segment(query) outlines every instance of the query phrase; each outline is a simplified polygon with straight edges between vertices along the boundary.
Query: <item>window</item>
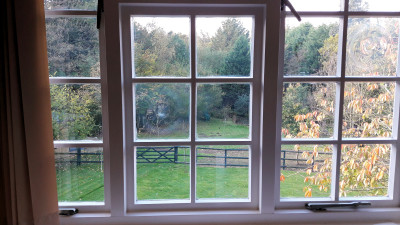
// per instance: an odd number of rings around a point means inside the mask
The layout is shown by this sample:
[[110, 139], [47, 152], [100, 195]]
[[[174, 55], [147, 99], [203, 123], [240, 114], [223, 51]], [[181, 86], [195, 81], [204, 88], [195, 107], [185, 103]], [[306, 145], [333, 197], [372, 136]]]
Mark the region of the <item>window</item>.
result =
[[[279, 207], [313, 201], [336, 201], [369, 200], [376, 204], [393, 204], [397, 198], [394, 194], [396, 158], [396, 148], [398, 141], [398, 76], [398, 17], [382, 12], [372, 14], [366, 11], [375, 10], [375, 1], [348, 1], [344, 7], [344, 11], [339, 13], [323, 12], [322, 8], [314, 7], [317, 12], [303, 13], [301, 24], [291, 15], [286, 17], [283, 75], [281, 84], [282, 90], [281, 105], [282, 125], [280, 145], [281, 150], [280, 195]], [[339, 5], [339, 1], [329, 1], [333, 5]], [[390, 9], [379, 9], [383, 11]]]
[[[46, 18], [56, 160], [60, 206], [75, 206], [82, 212], [111, 212], [104, 222], [112, 223], [117, 218], [131, 222], [131, 216], [146, 224], [150, 214], [174, 224], [185, 212], [198, 217], [206, 210], [211, 219], [217, 218], [224, 222], [235, 222], [235, 218], [251, 222], [279, 221], [308, 221], [312, 215], [286, 210], [291, 208], [302, 209], [307, 202], [330, 202], [371, 201], [373, 206], [397, 207], [399, 203], [399, 170], [396, 164], [399, 160], [399, 99], [398, 45], [400, 12], [389, 11], [400, 6], [394, 1], [389, 1], [393, 7], [385, 8], [371, 0], [315, 1], [293, 0], [293, 4], [299, 11], [303, 21], [298, 22], [290, 11], [280, 11], [279, 0], [204, 3], [200, 1], [159, 1], [146, 2], [106, 1], [99, 34], [95, 29], [95, 3], [56, 5], [56, 1], [46, 1]], [[369, 211], [358, 211], [359, 215], [382, 215], [373, 209]], [[231, 218], [226, 216], [230, 209], [240, 213]], [[165, 218], [171, 211], [177, 214], [177, 218]], [[336, 216], [323, 214], [329, 220], [335, 221]], [[343, 212], [343, 220], [352, 216]]]
[[255, 159], [259, 158], [260, 107], [261, 59], [262, 33], [260, 27], [262, 12], [260, 7], [236, 8], [225, 6], [215, 10], [209, 6], [152, 7], [132, 5], [121, 7], [122, 46], [125, 97], [127, 170], [128, 191], [128, 207], [134, 209], [146, 208], [151, 203], [153, 210], [158, 204], [172, 204], [176, 207], [199, 207], [216, 208], [218, 203], [235, 208], [255, 208], [258, 203], [258, 178], [259, 165]]
[[99, 38], [94, 10], [97, 6], [97, 1], [90, 1], [85, 4], [73, 1], [45, 1], [46, 18], [47, 45], [49, 64], [49, 72], [54, 141], [57, 177], [58, 197], [60, 206], [77, 205], [83, 209], [93, 206], [99, 209], [104, 208], [105, 200], [105, 191], [104, 172], [108, 165], [103, 154], [103, 109], [102, 105], [100, 69]]

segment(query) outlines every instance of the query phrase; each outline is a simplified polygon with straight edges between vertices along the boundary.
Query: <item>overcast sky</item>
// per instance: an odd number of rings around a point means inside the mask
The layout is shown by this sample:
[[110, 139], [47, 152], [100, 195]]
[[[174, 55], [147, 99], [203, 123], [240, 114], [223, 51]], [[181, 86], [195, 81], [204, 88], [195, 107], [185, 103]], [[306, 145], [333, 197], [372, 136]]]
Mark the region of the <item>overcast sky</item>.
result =
[[[169, 17], [157, 18], [140, 16], [142, 17], [135, 17], [134, 20], [144, 26], [154, 22], [160, 27], [161, 27], [167, 32], [181, 33], [184, 34], [189, 35], [190, 27], [190, 20], [188, 16], [176, 17], [173, 18]], [[340, 0], [290, 0], [297, 11], [339, 11], [340, 7]], [[199, 17], [196, 22], [197, 31], [213, 36], [222, 23], [228, 17], [212, 17], [214, 18]], [[363, 0], [369, 4], [369, 11], [400, 11], [400, 0]], [[319, 25], [323, 23], [329, 24], [330, 23], [339, 22], [339, 18], [303, 18], [303, 22], [310, 22], [316, 25]], [[237, 17], [243, 24], [245, 28], [251, 31], [253, 24], [251, 17]], [[286, 21], [286, 25], [292, 26], [298, 26], [299, 24], [296, 19], [288, 18]]]

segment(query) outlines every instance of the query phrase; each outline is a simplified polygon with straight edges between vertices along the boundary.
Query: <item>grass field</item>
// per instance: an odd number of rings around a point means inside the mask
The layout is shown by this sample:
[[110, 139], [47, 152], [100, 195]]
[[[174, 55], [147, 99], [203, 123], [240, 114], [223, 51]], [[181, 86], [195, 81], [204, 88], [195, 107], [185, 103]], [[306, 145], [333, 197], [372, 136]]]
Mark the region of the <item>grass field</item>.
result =
[[[188, 199], [190, 190], [189, 166], [185, 164], [163, 163], [155, 164], [139, 164], [137, 168], [137, 200], [178, 199]], [[58, 191], [59, 201], [103, 201], [104, 197], [103, 173], [100, 169], [99, 165], [87, 164], [83, 164], [80, 166], [72, 165], [68, 169], [62, 170], [57, 170]], [[204, 167], [198, 167], [197, 172], [197, 198], [247, 198], [248, 194], [248, 168], [226, 168]], [[285, 182], [281, 183], [281, 197], [304, 197], [303, 187], [305, 186], [303, 181], [305, 173], [301, 172], [287, 171], [282, 171], [286, 178]], [[313, 197], [329, 197], [329, 192], [320, 192], [315, 186], [313, 192]]]
[[[215, 119], [213, 118], [208, 121], [197, 121], [197, 132], [199, 138], [212, 138], [210, 139], [219, 138], [249, 138], [249, 125], [236, 124], [230, 120]], [[165, 129], [161, 129], [161, 131], [159, 135], [142, 132], [138, 134], [138, 138], [143, 139], [184, 139], [189, 138], [189, 130], [188, 126], [184, 126], [179, 129], [169, 127]], [[168, 132], [164, 131], [168, 129]]]
[[[188, 164], [163, 163], [151, 163], [145, 164], [139, 163], [137, 166], [137, 200], [144, 200], [171, 199], [188, 199], [190, 194], [190, 176]], [[104, 201], [104, 178], [101, 164], [97, 164], [89, 163], [78, 166], [74, 164], [65, 163], [57, 165], [57, 181], [59, 201]], [[199, 198], [248, 198], [248, 169], [244, 167], [199, 167], [197, 169], [197, 179], [196, 196]], [[250, 135], [248, 126], [235, 124], [230, 121], [226, 121], [213, 119], [207, 122], [199, 121], [198, 126], [198, 132], [200, 137], [211, 138], [246, 138]], [[280, 192], [282, 197], [304, 197], [304, 193], [303, 188], [307, 185], [303, 182], [306, 176], [305, 169], [296, 171], [284, 170], [282, 172], [286, 179], [281, 184]], [[317, 186], [312, 186], [312, 197], [329, 197], [330, 191], [319, 191]], [[312, 150], [313, 146], [304, 145], [301, 150]], [[287, 144], [284, 148], [288, 150], [292, 150], [294, 146]], [[243, 146], [223, 146], [226, 148], [243, 148]], [[359, 196], [361, 193], [352, 193], [347, 196]], [[184, 162], [188, 162], [188, 158], [183, 159], [179, 158], [178, 161]], [[198, 154], [213, 154], [200, 151]], [[368, 195], [368, 193], [363, 193], [360, 195]], [[214, 147], [212, 146], [202, 146], [205, 147]], [[167, 138], [173, 138], [172, 135]]]

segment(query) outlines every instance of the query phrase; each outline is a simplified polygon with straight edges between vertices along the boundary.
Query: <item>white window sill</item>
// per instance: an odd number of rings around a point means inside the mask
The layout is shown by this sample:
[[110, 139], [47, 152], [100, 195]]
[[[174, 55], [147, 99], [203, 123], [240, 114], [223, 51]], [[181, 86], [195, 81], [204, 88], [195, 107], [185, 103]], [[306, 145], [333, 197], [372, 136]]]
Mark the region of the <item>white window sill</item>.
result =
[[391, 225], [400, 225], [400, 208], [360, 208], [356, 209], [338, 209], [319, 212], [311, 211], [304, 209], [277, 210], [273, 213], [267, 214], [262, 214], [258, 211], [185, 211], [163, 212], [149, 212], [127, 213], [126, 216], [112, 217], [110, 213], [79, 213], [73, 216], [61, 216], [60, 219], [62, 225], [94, 224], [99, 225], [103, 224], [112, 225], [116, 224], [120, 225], [149, 224], [233, 224], [266, 224], [281, 223], [288, 224], [307, 224], [311, 223], [316, 224], [335, 224], [342, 223], [340, 224]]

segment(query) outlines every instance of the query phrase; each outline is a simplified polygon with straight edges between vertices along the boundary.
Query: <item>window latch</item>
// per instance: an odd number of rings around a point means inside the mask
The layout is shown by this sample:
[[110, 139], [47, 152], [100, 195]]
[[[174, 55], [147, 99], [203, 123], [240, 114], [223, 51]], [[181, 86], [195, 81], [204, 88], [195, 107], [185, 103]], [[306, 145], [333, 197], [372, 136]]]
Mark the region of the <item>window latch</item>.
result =
[[301, 20], [301, 17], [300, 16], [297, 12], [293, 6], [290, 2], [289, 0], [281, 0], [281, 10], [283, 11], [285, 8], [286, 5], [297, 19], [300, 23]]
[[372, 204], [369, 202], [352, 202], [348, 203], [306, 203], [305, 207], [310, 210], [317, 211], [324, 211], [328, 208], [332, 208], [347, 207], [352, 207], [365, 206], [369, 206]]

